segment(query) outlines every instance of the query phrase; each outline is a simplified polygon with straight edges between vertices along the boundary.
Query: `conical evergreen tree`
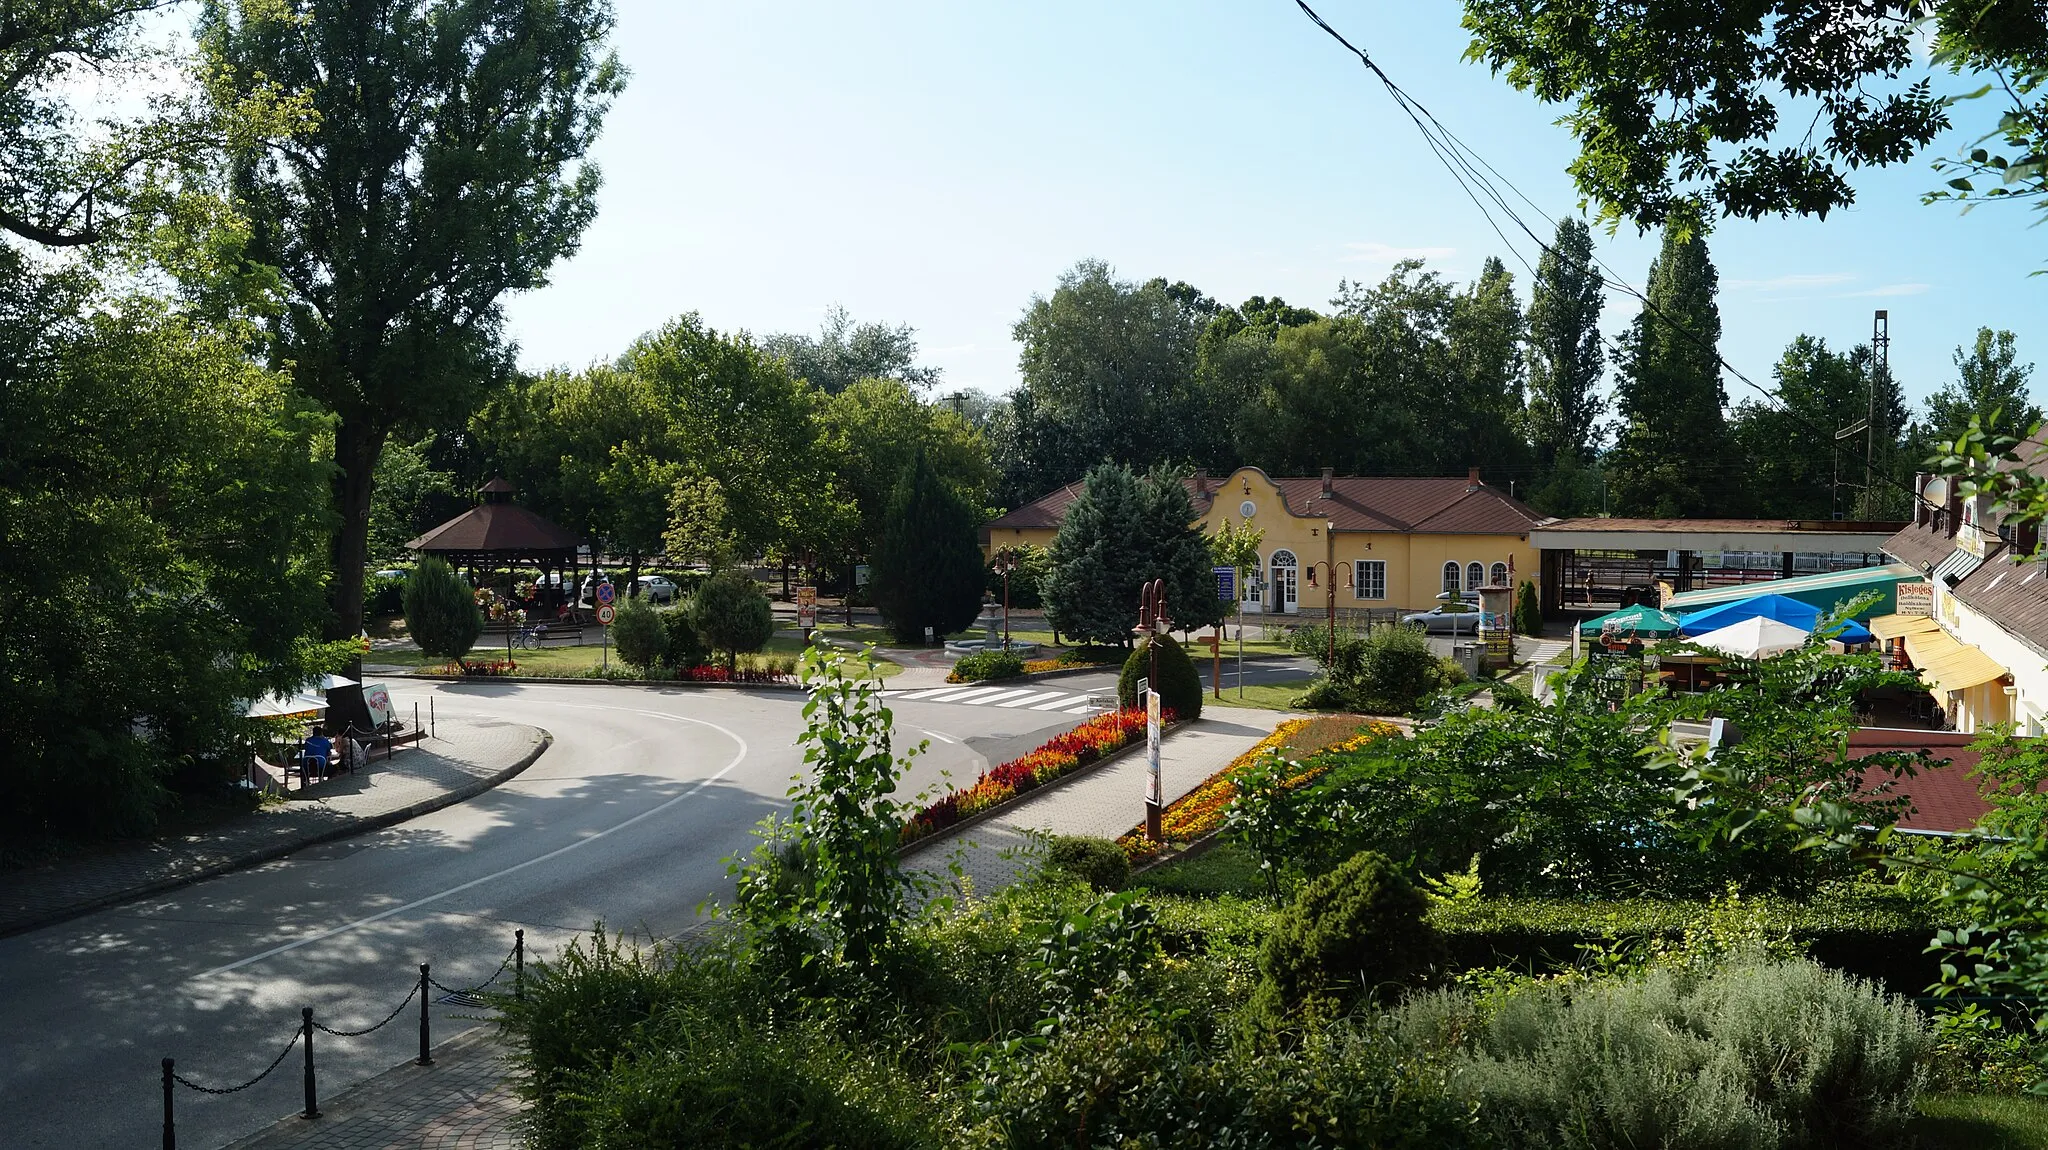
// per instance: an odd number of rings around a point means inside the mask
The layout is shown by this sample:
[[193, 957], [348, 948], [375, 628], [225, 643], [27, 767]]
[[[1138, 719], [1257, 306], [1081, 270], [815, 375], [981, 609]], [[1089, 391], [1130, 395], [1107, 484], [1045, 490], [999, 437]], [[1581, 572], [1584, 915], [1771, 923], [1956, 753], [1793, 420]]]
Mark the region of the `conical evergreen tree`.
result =
[[1052, 546], [1052, 570], [1041, 587], [1050, 626], [1085, 643], [1129, 644], [1136, 615], [1140, 584], [1148, 577], [1151, 539], [1140, 485], [1127, 466], [1104, 463], [1089, 471], [1079, 494], [1067, 510]]
[[1178, 472], [1162, 467], [1151, 472], [1139, 486], [1147, 523], [1152, 577], [1165, 580], [1169, 612], [1175, 629], [1191, 630], [1221, 622], [1228, 605], [1217, 599], [1213, 552], [1209, 538], [1197, 522], [1192, 497]]
[[1675, 222], [1666, 226], [1661, 253], [1651, 267], [1645, 307], [1627, 333], [1615, 397], [1622, 427], [1608, 470], [1613, 509], [1622, 515], [1707, 516], [1739, 514], [1742, 462], [1731, 454], [1717, 346], [1722, 327], [1716, 302], [1718, 275], [1709, 257], [1701, 225]]
[[870, 556], [871, 584], [874, 601], [897, 640], [907, 643], [922, 643], [927, 626], [939, 637], [967, 628], [978, 614], [986, 579], [974, 512], [933, 472], [921, 447], [900, 479], [885, 512], [882, 534]]

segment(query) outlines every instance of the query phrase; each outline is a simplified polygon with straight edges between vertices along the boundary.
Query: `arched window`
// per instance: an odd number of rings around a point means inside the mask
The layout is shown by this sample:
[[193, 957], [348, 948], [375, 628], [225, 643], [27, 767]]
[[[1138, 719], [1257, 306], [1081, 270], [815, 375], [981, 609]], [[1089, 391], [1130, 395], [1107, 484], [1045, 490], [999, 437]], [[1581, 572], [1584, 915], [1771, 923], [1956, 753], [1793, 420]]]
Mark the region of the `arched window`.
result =
[[1507, 586], [1509, 578], [1508, 568], [1505, 563], [1496, 562], [1492, 565], [1490, 575], [1490, 584], [1496, 586]]
[[1460, 565], [1454, 561], [1444, 563], [1442, 574], [1442, 591], [1456, 593], [1461, 590], [1460, 577]]
[[1281, 549], [1274, 552], [1271, 559], [1271, 567], [1297, 567], [1296, 556], [1289, 550]]
[[1466, 572], [1466, 590], [1475, 591], [1485, 583], [1485, 570], [1482, 564], [1478, 562], [1473, 562], [1468, 565]]

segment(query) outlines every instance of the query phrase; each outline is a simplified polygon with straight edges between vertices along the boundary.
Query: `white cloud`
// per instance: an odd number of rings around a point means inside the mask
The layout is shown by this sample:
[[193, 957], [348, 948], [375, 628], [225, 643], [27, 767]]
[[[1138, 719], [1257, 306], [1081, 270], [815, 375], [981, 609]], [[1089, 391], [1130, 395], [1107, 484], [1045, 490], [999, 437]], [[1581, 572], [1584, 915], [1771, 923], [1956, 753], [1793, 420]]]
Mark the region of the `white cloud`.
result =
[[1881, 297], [1917, 295], [1926, 293], [1931, 285], [1924, 283], [1909, 283], [1892, 284], [1857, 292], [1845, 293], [1845, 297]]
[[1728, 289], [1780, 290], [1793, 290], [1833, 286], [1851, 281], [1856, 277], [1848, 273], [1805, 273], [1784, 275], [1763, 279], [1731, 279], [1724, 282]]
[[1379, 242], [1353, 242], [1342, 245], [1347, 254], [1342, 257], [1342, 262], [1360, 262], [1389, 265], [1407, 259], [1437, 260], [1446, 259], [1456, 254], [1456, 248], [1434, 246], [1398, 247]]

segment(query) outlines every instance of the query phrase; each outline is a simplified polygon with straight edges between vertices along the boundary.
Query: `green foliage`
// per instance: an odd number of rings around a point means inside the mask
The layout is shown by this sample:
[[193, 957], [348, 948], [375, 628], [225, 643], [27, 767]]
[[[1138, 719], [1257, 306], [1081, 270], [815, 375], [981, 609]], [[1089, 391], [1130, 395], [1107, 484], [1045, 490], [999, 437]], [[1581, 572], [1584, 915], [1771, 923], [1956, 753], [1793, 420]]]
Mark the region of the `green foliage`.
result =
[[1004, 601], [1005, 581], [998, 568], [1005, 560], [1013, 565], [1007, 583], [1008, 602], [1012, 609], [1036, 609], [1043, 606], [1042, 586], [1053, 570], [1051, 555], [1048, 549], [1029, 544], [1004, 547], [990, 558], [987, 592], [998, 605]]
[[1570, 217], [1559, 219], [1553, 243], [1538, 260], [1528, 315], [1528, 424], [1539, 467], [1552, 472], [1562, 459], [1574, 465], [1589, 461], [1600, 439], [1599, 420], [1607, 406], [1600, 389], [1605, 364], [1602, 336], [1597, 326], [1605, 303], [1603, 273], [1594, 263], [1590, 230], [1583, 220]]
[[427, 656], [452, 661], [468, 653], [481, 634], [484, 621], [470, 585], [444, 561], [432, 555], [422, 557], [406, 581], [403, 600], [407, 633]]
[[1717, 303], [1718, 275], [1710, 260], [1703, 234], [1675, 223], [1666, 227], [1661, 252], [1651, 267], [1646, 295], [1651, 304], [1640, 312], [1623, 339], [1623, 356], [1615, 389], [1615, 405], [1621, 424], [1613, 452], [1603, 463], [1610, 481], [1614, 513], [1665, 517], [1728, 514], [1741, 497], [1740, 471], [1729, 466], [1736, 456], [1731, 447], [1724, 414], [1726, 400], [1717, 348], [1722, 326]]
[[772, 607], [758, 585], [745, 572], [729, 568], [716, 572], [701, 585], [691, 598], [688, 607], [690, 624], [699, 640], [710, 649], [724, 653], [728, 670], [736, 667], [739, 653], [759, 651], [765, 647], [773, 632]]
[[907, 644], [922, 643], [927, 627], [939, 638], [965, 628], [979, 613], [985, 579], [974, 511], [938, 478], [922, 448], [901, 473], [883, 519], [883, 533], [871, 549], [871, 595], [897, 640]]
[[208, 0], [201, 14], [198, 43], [207, 94], [226, 113], [257, 91], [311, 110], [297, 131], [233, 139], [233, 207], [246, 221], [231, 263], [272, 268], [281, 297], [267, 312], [269, 338], [258, 355], [290, 366], [298, 389], [333, 413], [336, 530], [331, 549], [332, 638], [358, 634], [375, 471], [384, 445], [395, 431], [457, 427], [508, 363], [500, 301], [507, 293], [540, 286], [553, 264], [573, 251], [595, 211], [599, 176], [585, 158], [624, 74], [605, 45], [614, 17], [604, 0], [501, 7], [442, 2], [361, 9], [327, 0], [250, 4]]
[[1513, 627], [1517, 634], [1529, 636], [1541, 635], [1543, 622], [1538, 594], [1534, 582], [1525, 580], [1518, 589], [1514, 611]]
[[1429, 994], [1399, 1009], [1397, 1026], [1408, 1041], [1425, 1046], [1454, 1045], [1453, 1092], [1476, 1105], [1485, 1143], [1492, 1146], [1617, 1150], [1628, 1147], [1881, 1147], [1911, 1145], [1907, 1124], [1922, 1083], [1922, 1060], [1931, 1045], [1928, 1024], [1909, 1004], [1810, 963], [1735, 964], [1702, 972], [1659, 966], [1632, 977], [1570, 983], [1524, 983], [1491, 998], [1454, 990]]
[[643, 597], [629, 597], [620, 604], [611, 631], [611, 639], [622, 660], [643, 671], [662, 663], [668, 646], [668, 636], [661, 614]]
[[697, 666], [705, 662], [707, 653], [687, 603], [657, 613], [663, 632], [663, 647], [661, 661], [672, 669], [681, 670]]
[[1991, 435], [2024, 438], [2042, 421], [2042, 409], [2033, 402], [2029, 387], [2033, 365], [2018, 363], [2013, 332], [1979, 328], [1971, 347], [1958, 347], [1953, 355], [1958, 377], [1927, 398], [1926, 428], [1938, 439], [1951, 440], [1968, 429], [1973, 418]]
[[1385, 856], [1365, 850], [1305, 884], [1274, 923], [1259, 955], [1260, 980], [1252, 1001], [1252, 1010], [1273, 1025], [1285, 1025], [1288, 1018], [1325, 1019], [1341, 1015], [1355, 1003], [1381, 998], [1393, 989], [1418, 979], [1441, 959], [1441, 940], [1424, 919], [1428, 903]]
[[[460, 511], [453, 472], [434, 468], [430, 455], [435, 437], [427, 436], [414, 443], [389, 442], [378, 459], [372, 493], [367, 548], [370, 557], [395, 557], [405, 554], [405, 544]], [[367, 606], [369, 599], [366, 587], [366, 613], [378, 614]]]
[[833, 397], [820, 406], [818, 422], [821, 448], [836, 457], [833, 468], [836, 480], [857, 507], [859, 521], [855, 552], [865, 554], [888, 532], [888, 506], [903, 473], [905, 463], [922, 451], [935, 477], [972, 509], [985, 507], [997, 479], [986, 442], [980, 432], [944, 402], [927, 402], [906, 383], [880, 378], [863, 378], [843, 388], [826, 387]]
[[991, 650], [973, 653], [962, 657], [956, 662], [952, 676], [960, 681], [981, 681], [1005, 679], [1023, 674], [1023, 658], [1012, 651]]
[[847, 676], [844, 653], [817, 644], [806, 651], [800, 674], [810, 696], [803, 710], [806, 726], [798, 740], [807, 769], [791, 789], [788, 817], [769, 816], [758, 832], [762, 840], [749, 859], [728, 859], [728, 869], [737, 882], [736, 912], [754, 947], [779, 967], [792, 972], [817, 964], [846, 967], [858, 974], [896, 943], [913, 885], [896, 855], [903, 825], [923, 804], [919, 796], [895, 797], [895, 788], [925, 744], [919, 744], [900, 758], [893, 753], [892, 715], [882, 704], [870, 657], [863, 656], [869, 675]]
[[[1896, 475], [1902, 463], [1909, 474], [1925, 457], [1900, 460], [1898, 445], [1907, 423], [1907, 412], [1896, 381], [1887, 374], [1878, 379], [1874, 406], [1871, 391], [1876, 366], [1867, 345], [1841, 352], [1831, 351], [1824, 340], [1802, 334], [1789, 345], [1774, 370], [1778, 382], [1768, 403], [1746, 398], [1733, 412], [1732, 435], [1751, 465], [1750, 482], [1756, 497], [1751, 509], [1758, 515], [1787, 518], [1881, 518], [1888, 492], [1860, 494], [1855, 502], [1843, 498], [1836, 481], [1852, 473], [1860, 476], [1865, 444], [1861, 436], [1837, 443], [1834, 431], [1870, 417], [1876, 429], [1870, 443], [1873, 467], [1883, 475]], [[1889, 509], [1907, 518], [1904, 505], [1894, 503]]]
[[1103, 463], [1089, 471], [1078, 495], [1068, 508], [1051, 547], [1053, 570], [1040, 586], [1050, 626], [1071, 638], [1088, 643], [1127, 645], [1142, 583], [1149, 577], [1144, 508], [1136, 478], [1127, 467]]
[[1320, 843], [1332, 830], [1322, 805], [1313, 801], [1313, 792], [1301, 785], [1306, 769], [1275, 750], [1237, 770], [1234, 780], [1237, 795], [1226, 811], [1222, 835], [1250, 853], [1257, 861], [1268, 897], [1280, 896], [1284, 879], [1290, 884], [1301, 876], [1304, 866], [1320, 854]]
[[403, 595], [407, 580], [401, 577], [371, 575], [365, 578], [363, 590], [365, 616], [369, 618], [388, 618], [403, 614]]
[[[1163, 710], [1172, 711], [1180, 720], [1189, 721], [1199, 718], [1202, 710], [1204, 688], [1199, 674], [1187, 654], [1170, 635], [1158, 635], [1141, 640], [1124, 663], [1119, 675], [1117, 688], [1119, 705], [1126, 708], [1145, 705], [1136, 692], [1139, 678], [1152, 678], [1151, 689], [1159, 693]], [[1153, 665], [1152, 650], [1157, 643], [1156, 670]]]
[[892, 326], [873, 322], [856, 324], [842, 306], [829, 308], [818, 336], [787, 333], [768, 336], [762, 343], [763, 351], [785, 361], [791, 374], [828, 395], [838, 396], [865, 383], [887, 383], [909, 394], [926, 390], [940, 382], [940, 368], [918, 366], [915, 329], [907, 325]]
[[1045, 866], [1048, 870], [1068, 874], [1085, 881], [1091, 888], [1101, 891], [1113, 891], [1122, 888], [1130, 877], [1130, 859], [1114, 840], [1081, 836], [1054, 836], [1046, 845]]
[[1332, 657], [1327, 625], [1311, 624], [1295, 628], [1289, 638], [1292, 649], [1325, 665], [1325, 678], [1310, 690], [1308, 705], [1321, 709], [1350, 709], [1379, 714], [1413, 714], [1424, 698], [1464, 680], [1463, 671], [1456, 663], [1437, 656], [1423, 633], [1404, 626], [1380, 626], [1361, 633], [1340, 623]]

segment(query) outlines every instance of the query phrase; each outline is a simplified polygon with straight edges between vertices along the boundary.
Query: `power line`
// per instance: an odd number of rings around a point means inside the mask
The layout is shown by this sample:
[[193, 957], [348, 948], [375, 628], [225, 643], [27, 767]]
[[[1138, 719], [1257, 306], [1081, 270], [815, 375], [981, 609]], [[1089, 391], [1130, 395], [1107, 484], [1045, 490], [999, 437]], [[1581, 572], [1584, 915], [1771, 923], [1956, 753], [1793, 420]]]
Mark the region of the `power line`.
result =
[[[1549, 220], [1549, 214], [1450, 130], [1433, 113], [1399, 87], [1366, 51], [1353, 44], [1302, 0], [1294, 0], [1303, 14], [1359, 60], [1384, 86], [1399, 108], [1412, 120], [1430, 148], [1519, 263], [1535, 275], [1534, 267], [1516, 248], [1481, 197], [1481, 192], [1547, 255], [1559, 254], [1512, 206], [1493, 181], [1506, 186], [1516, 197]], [[1601, 283], [1638, 301], [1646, 312], [1698, 349], [1710, 355], [1720, 369], [1777, 405], [1785, 415], [1821, 442], [1831, 442], [1834, 432], [1820, 428], [1791, 407], [1782, 397], [1755, 382], [1725, 359], [1716, 346], [1699, 338], [1687, 326], [1665, 313], [1596, 254], [1590, 258], [1602, 270]], [[1873, 476], [1919, 499], [1919, 493], [1887, 470], [1873, 470]], [[1627, 351], [1619, 341], [1596, 328], [1596, 332], [1618, 357]]]

